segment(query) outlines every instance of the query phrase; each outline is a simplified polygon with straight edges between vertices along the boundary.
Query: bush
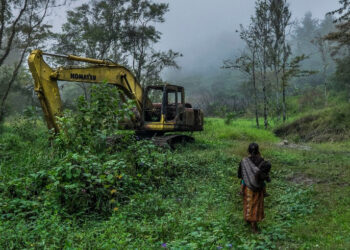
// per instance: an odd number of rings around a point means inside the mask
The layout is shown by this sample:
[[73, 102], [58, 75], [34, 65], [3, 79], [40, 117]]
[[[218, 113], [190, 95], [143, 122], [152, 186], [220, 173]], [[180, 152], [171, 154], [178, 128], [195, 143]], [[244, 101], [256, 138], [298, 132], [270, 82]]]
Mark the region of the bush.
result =
[[123, 121], [130, 120], [134, 114], [132, 111], [133, 101], [129, 101], [125, 103], [120, 102], [120, 94], [117, 88], [104, 83], [102, 84], [93, 86], [91, 90], [91, 100], [89, 101], [82, 96], [77, 99], [77, 112], [66, 111], [63, 116], [57, 118], [60, 126], [60, 134], [56, 138], [56, 145], [63, 150], [70, 150], [82, 152], [86, 146], [87, 147], [96, 152], [103, 150], [106, 141], [106, 137], [115, 134]]
[[156, 148], [150, 141], [136, 141], [130, 140], [129, 144], [124, 151], [111, 154], [103, 154], [95, 155], [88, 151], [81, 153], [69, 153], [61, 160], [59, 164], [49, 171], [50, 179], [50, 183], [47, 187], [50, 195], [63, 211], [69, 214], [78, 213], [96, 213], [109, 215], [113, 210], [118, 210], [119, 206], [129, 201], [129, 197], [136, 193], [157, 189], [162, 186], [169, 183], [173, 177], [179, 176], [183, 171], [167, 153], [162, 152], [162, 149]]
[[225, 124], [227, 125], [231, 124], [232, 120], [238, 115], [234, 112], [228, 112], [225, 117]]

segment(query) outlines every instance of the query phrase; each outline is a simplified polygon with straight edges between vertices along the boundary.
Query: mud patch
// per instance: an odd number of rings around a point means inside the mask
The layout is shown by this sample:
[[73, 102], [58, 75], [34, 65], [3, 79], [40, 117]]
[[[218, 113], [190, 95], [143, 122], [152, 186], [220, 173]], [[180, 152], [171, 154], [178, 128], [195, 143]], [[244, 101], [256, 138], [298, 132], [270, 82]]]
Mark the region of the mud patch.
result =
[[319, 183], [319, 180], [312, 178], [303, 174], [296, 174], [289, 178], [288, 177], [288, 181], [298, 184], [300, 184], [308, 186], [318, 183]]
[[297, 144], [292, 143], [288, 142], [290, 141], [284, 140], [283, 141], [277, 144], [277, 146], [282, 147], [288, 148], [297, 149], [308, 151], [311, 150], [311, 147], [309, 146]]

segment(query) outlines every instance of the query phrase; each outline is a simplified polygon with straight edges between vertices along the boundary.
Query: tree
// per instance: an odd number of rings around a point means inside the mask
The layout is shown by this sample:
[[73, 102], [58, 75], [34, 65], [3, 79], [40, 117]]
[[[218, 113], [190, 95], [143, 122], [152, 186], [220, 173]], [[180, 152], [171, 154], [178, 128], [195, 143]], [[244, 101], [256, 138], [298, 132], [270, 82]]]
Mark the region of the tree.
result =
[[316, 73], [315, 71], [305, 70], [301, 68], [301, 62], [308, 58], [307, 56], [303, 55], [299, 56], [297, 56], [293, 58], [287, 63], [285, 64], [285, 68], [283, 72], [282, 79], [282, 84], [285, 86], [284, 89], [288, 86], [288, 83], [291, 78], [296, 77], [308, 76]]
[[350, 44], [350, 0], [339, 0], [339, 2], [342, 6], [342, 7], [336, 10], [329, 12], [328, 15], [338, 15], [338, 16], [335, 20], [337, 30], [333, 32], [331, 32], [327, 35], [325, 37], [326, 40], [331, 41], [337, 42], [338, 46], [335, 47], [334, 53], [336, 53], [342, 48], [346, 48], [349, 54]]
[[[283, 112], [283, 121], [285, 122], [287, 118], [287, 114], [286, 99], [286, 90], [288, 86], [289, 81], [293, 78], [298, 77], [302, 77], [309, 76], [313, 74], [317, 73], [317, 71], [307, 70], [302, 69], [301, 62], [308, 58], [308, 57], [303, 54], [304, 55], [296, 56], [289, 60], [285, 60], [286, 62], [283, 66], [282, 72], [282, 76], [283, 98], [283, 103], [284, 107]], [[290, 57], [291, 53], [290, 47], [286, 47], [285, 49], [290, 51], [284, 53]]]
[[161, 33], [155, 29], [155, 24], [164, 22], [164, 16], [168, 9], [168, 4], [158, 3], [154, 3], [150, 0], [91, 0], [88, 4], [84, 4], [71, 11], [67, 12], [68, 17], [67, 21], [62, 27], [63, 32], [56, 35], [57, 44], [55, 45], [57, 53], [74, 53], [89, 57], [112, 60], [124, 65], [130, 64], [132, 70], [139, 82], [144, 85], [160, 82], [160, 72], [166, 67], [178, 67], [175, 60], [180, 54], [171, 50], [166, 52], [154, 50], [154, 45], [161, 39]]
[[[286, 116], [286, 91], [284, 83], [280, 84], [280, 80], [285, 73], [287, 63], [291, 54], [291, 48], [287, 41], [287, 29], [290, 25], [291, 13], [286, 0], [281, 1], [273, 0], [258, 0], [256, 3], [256, 10], [255, 14], [251, 19], [251, 25], [247, 31], [241, 26], [241, 38], [246, 44], [248, 49], [248, 53], [243, 54], [234, 62], [226, 61], [225, 68], [235, 68], [251, 76], [251, 81], [253, 85], [255, 100], [255, 110], [257, 126], [259, 126], [258, 117], [257, 90], [256, 85], [257, 73], [260, 74], [263, 96], [264, 116], [264, 127], [268, 128], [269, 99], [271, 94], [268, 90], [269, 85], [268, 75], [271, 69], [274, 73], [276, 84], [276, 88], [275, 92], [277, 101], [277, 112], [283, 111], [283, 119], [285, 122]], [[279, 97], [281, 91], [282, 93], [282, 109], [279, 108], [280, 104]]]
[[[18, 71], [15, 80], [11, 86], [11, 89], [8, 94], [6, 101], [4, 105], [5, 114], [10, 114], [14, 112], [20, 112], [29, 105], [33, 104], [33, 87], [32, 79], [29, 74], [29, 73], [25, 68], [21, 66]], [[11, 64], [7, 64], [0, 67], [0, 79], [2, 83], [8, 83], [12, 79], [13, 75], [16, 65]], [[0, 84], [0, 92], [1, 94], [6, 92], [8, 88], [7, 84]]]
[[[349, 94], [350, 86], [350, 70], [349, 72], [350, 57], [346, 57], [339, 59], [337, 59], [337, 65], [336, 70], [334, 76], [335, 88], [340, 91], [344, 91], [345, 89]], [[348, 98], [350, 97], [348, 94]]]
[[335, 82], [344, 87], [348, 85], [346, 81], [348, 80], [348, 69], [347, 71], [350, 55], [350, 0], [338, 0], [342, 7], [336, 10], [329, 12], [328, 15], [334, 16], [334, 19], [336, 30], [328, 33], [323, 39], [327, 41], [333, 42], [334, 45], [332, 47], [333, 50], [332, 55], [334, 56], [338, 54], [342, 56], [342, 58], [345, 53], [346, 57], [336, 60], [337, 67], [335, 75]]
[[[102, 1], [91, 0], [89, 4], [83, 4], [72, 10], [67, 11], [67, 21], [62, 26], [62, 33], [54, 34], [55, 43], [53, 49], [56, 53], [63, 54], [73, 54], [91, 58], [104, 59], [108, 58], [108, 59], [125, 65], [127, 61], [124, 54], [121, 41], [122, 39], [122, 28], [125, 12], [126, 5], [127, 0], [120, 0], [114, 1], [110, 0]], [[83, 91], [86, 100], [89, 100], [91, 86], [81, 83], [76, 83]], [[67, 62], [73, 64], [77, 62]]]
[[289, 9], [289, 6], [286, 0], [269, 0], [270, 10], [270, 17], [272, 29], [272, 43], [270, 49], [271, 60], [276, 82], [277, 91], [276, 92], [276, 98], [277, 112], [279, 113], [280, 109], [279, 96], [280, 90], [282, 93], [282, 103], [283, 123], [286, 119], [286, 101], [285, 84], [280, 85], [280, 77], [281, 69], [284, 75], [285, 71], [286, 65], [291, 54], [291, 48], [287, 40], [287, 28], [291, 25], [290, 21], [291, 17], [291, 13]]
[[122, 40], [122, 28], [125, 12], [126, 5], [127, 0], [115, 0], [117, 1], [108, 0], [104, 1], [92, 0], [88, 3], [84, 4], [72, 10], [67, 11], [67, 21], [62, 26], [62, 33], [55, 34], [56, 43], [53, 47], [57, 53], [65, 54], [66, 53], [79, 55], [92, 58], [103, 59], [109, 58], [109, 59], [120, 63], [124, 62], [121, 40]]
[[341, 15], [338, 17], [336, 21], [350, 21], [350, 0], [339, 0], [339, 3], [343, 6], [338, 9], [330, 12], [328, 14], [332, 15], [337, 14]]
[[317, 34], [318, 26], [320, 21], [314, 18], [313, 17], [311, 12], [307, 12], [304, 16], [300, 22], [298, 22], [294, 30], [293, 35], [293, 40], [294, 40], [296, 44], [295, 53], [300, 54], [306, 54], [308, 55], [316, 53], [317, 51], [311, 42]]
[[271, 58], [269, 54], [269, 47], [272, 42], [272, 38], [270, 16], [270, 7], [267, 0], [257, 0], [256, 5], [255, 15], [252, 19], [254, 33], [257, 43], [258, 53], [258, 57], [260, 62], [261, 70], [260, 70], [262, 81], [263, 98], [264, 110], [263, 114], [264, 116], [264, 127], [267, 128], [268, 126], [268, 108], [267, 85], [267, 70], [271, 64]]
[[[306, 14], [300, 23], [296, 27], [293, 33], [291, 44], [294, 45], [292, 48], [294, 54], [300, 55], [304, 54], [309, 58], [301, 62], [302, 67], [314, 71], [319, 71], [319, 73], [304, 78], [300, 81], [295, 83], [301, 89], [308, 88], [311, 84], [313, 88], [320, 85], [324, 87], [324, 103], [327, 103], [328, 90], [329, 86], [327, 86], [327, 79], [331, 73], [333, 73], [335, 64], [332, 58], [332, 49], [334, 44], [333, 42], [324, 40], [324, 37], [330, 32], [334, 31], [335, 27], [333, 23], [333, 18], [328, 15], [323, 19], [321, 20], [313, 18], [311, 13], [306, 13]], [[304, 84], [304, 82], [308, 82], [310, 84]]]
[[333, 23], [333, 18], [329, 15], [325, 17], [325, 18], [320, 24], [315, 37], [311, 42], [314, 44], [318, 51], [321, 58], [322, 66], [322, 75], [324, 88], [324, 92], [325, 106], [329, 105], [328, 104], [328, 94], [327, 77], [327, 73], [329, 68], [332, 61], [331, 56], [331, 46], [330, 41], [324, 39], [324, 36], [331, 32], [334, 28]]
[[19, 71], [23, 61], [30, 48], [42, 45], [48, 37], [50, 26], [45, 23], [46, 18], [48, 14], [48, 9], [52, 7], [57, 3], [53, 0], [33, 0], [11, 1], [1, 0], [0, 17], [0, 67], [2, 67], [9, 62], [8, 61], [12, 53], [16, 51], [16, 57], [14, 60], [13, 67], [8, 68], [11, 77], [4, 77], [7, 79], [2, 79], [1, 84], [4, 91], [1, 92], [0, 97], [0, 123], [3, 119], [5, 114], [5, 104]]
[[257, 75], [256, 77], [257, 54], [258, 50], [256, 37], [254, 35], [254, 28], [251, 24], [247, 30], [241, 25], [240, 37], [246, 44], [247, 49], [248, 53], [243, 52], [235, 61], [229, 60], [224, 61], [224, 65], [223, 68], [236, 69], [240, 71], [247, 76], [250, 80], [252, 84], [254, 93], [254, 104], [256, 123], [257, 128], [260, 128], [259, 121], [258, 107], [257, 86], [256, 81]]
[[165, 21], [164, 16], [169, 10], [168, 4], [160, 3], [153, 3], [149, 0], [133, 0], [126, 12], [126, 17], [125, 34], [123, 43], [125, 51], [128, 52], [132, 59], [132, 68], [138, 81], [145, 85], [153, 83], [161, 82], [160, 73], [165, 67], [170, 67], [179, 68], [174, 59], [182, 55], [180, 53], [170, 50], [166, 52], [159, 52], [154, 49], [154, 44], [158, 43], [161, 37], [161, 33], [157, 31], [154, 25], [156, 23], [162, 23]]

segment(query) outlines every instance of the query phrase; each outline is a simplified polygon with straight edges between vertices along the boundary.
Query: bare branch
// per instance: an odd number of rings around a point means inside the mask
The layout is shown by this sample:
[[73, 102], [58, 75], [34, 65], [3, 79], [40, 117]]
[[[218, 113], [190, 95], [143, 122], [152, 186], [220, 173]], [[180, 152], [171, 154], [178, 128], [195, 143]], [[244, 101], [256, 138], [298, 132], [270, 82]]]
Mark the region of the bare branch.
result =
[[1, 0], [1, 5], [0, 22], [0, 50], [2, 47], [3, 35], [5, 24], [5, 18], [6, 4], [6, 0]]
[[1, 122], [4, 116], [5, 108], [5, 103], [10, 92], [12, 86], [18, 74], [19, 69], [22, 64], [23, 60], [29, 46], [30, 42], [30, 35], [28, 35], [27, 43], [22, 52], [20, 59], [15, 67], [14, 72], [13, 70], [12, 76], [7, 85], [7, 88], [3, 97], [2, 98], [0, 105], [0, 122]]
[[2, 65], [4, 61], [7, 57], [11, 49], [12, 43], [16, 33], [16, 28], [17, 24], [21, 18], [27, 7], [28, 0], [25, 0], [23, 8], [20, 11], [17, 17], [12, 26], [11, 30], [11, 34], [7, 43], [6, 49], [5, 52], [0, 59], [0, 66]]

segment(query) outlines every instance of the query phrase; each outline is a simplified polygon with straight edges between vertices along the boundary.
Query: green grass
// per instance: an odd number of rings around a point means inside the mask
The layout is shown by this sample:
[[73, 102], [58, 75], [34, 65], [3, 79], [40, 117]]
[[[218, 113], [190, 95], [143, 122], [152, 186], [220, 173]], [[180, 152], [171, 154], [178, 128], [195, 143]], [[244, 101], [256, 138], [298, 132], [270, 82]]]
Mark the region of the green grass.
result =
[[[350, 188], [348, 181], [350, 174], [350, 152], [347, 148], [350, 142], [315, 144], [309, 143], [312, 148], [309, 152], [300, 149], [282, 148], [277, 145], [280, 140], [269, 130], [255, 128], [253, 120], [243, 119], [235, 120], [227, 126], [222, 119], [212, 118], [205, 120], [205, 131], [194, 134], [196, 143], [180, 147], [169, 155], [180, 165], [186, 167], [182, 175], [177, 177], [168, 185], [142, 193], [137, 193], [130, 197], [130, 201], [122, 206], [109, 217], [90, 216], [83, 219], [78, 216], [62, 217], [58, 208], [54, 209], [50, 204], [40, 203], [42, 213], [38, 219], [30, 221], [20, 217], [4, 218], [0, 219], [0, 248], [17, 248], [122, 249], [160, 249], [163, 242], [171, 249], [217, 249], [218, 247], [238, 249], [269, 249], [273, 248], [308, 249], [350, 249]], [[245, 156], [248, 144], [253, 141], [259, 143], [264, 157], [272, 162], [272, 182], [266, 187], [271, 196], [265, 199], [266, 219], [261, 223], [262, 233], [258, 235], [253, 235], [243, 221], [241, 197], [237, 195], [239, 188], [239, 181], [236, 177], [239, 160]], [[45, 129], [40, 126], [33, 133], [23, 137], [28, 131], [12, 130], [13, 122], [6, 125], [0, 140], [0, 177], [8, 183], [13, 179], [30, 175], [46, 168], [52, 153], [44, 139]], [[1, 202], [2, 193], [0, 189], [0, 207], [6, 205]]]
[[255, 121], [247, 119], [239, 119], [231, 121], [229, 125], [225, 123], [223, 119], [217, 118], [209, 118], [205, 120], [205, 132], [203, 132], [204, 136], [200, 135], [199, 138], [211, 139], [216, 141], [239, 140], [245, 140], [259, 142], [276, 142], [279, 140], [269, 130], [265, 130], [256, 128]]

